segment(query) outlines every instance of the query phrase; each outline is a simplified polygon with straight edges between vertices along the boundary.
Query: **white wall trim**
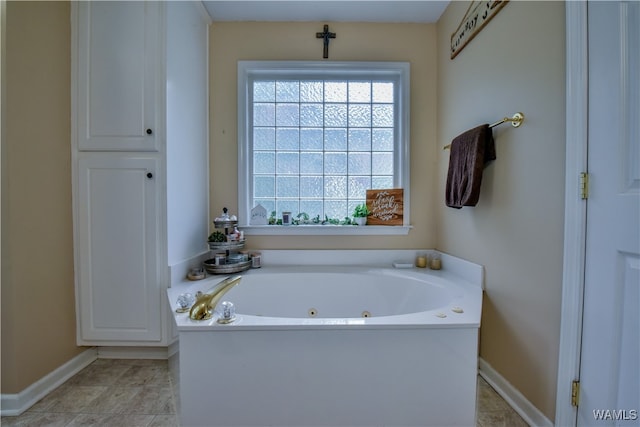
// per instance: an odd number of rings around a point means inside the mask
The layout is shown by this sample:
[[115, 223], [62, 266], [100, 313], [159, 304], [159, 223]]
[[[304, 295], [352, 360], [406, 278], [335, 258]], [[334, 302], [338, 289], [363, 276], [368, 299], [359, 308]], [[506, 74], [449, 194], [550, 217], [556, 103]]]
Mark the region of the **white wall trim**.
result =
[[553, 423], [539, 410], [521, 393], [511, 384], [485, 361], [479, 357], [479, 374], [530, 426], [552, 427]]
[[149, 359], [166, 360], [174, 354], [177, 350], [178, 343], [177, 341], [166, 347], [146, 347], [112, 346], [97, 347], [97, 357], [103, 359]]
[[202, 1], [197, 1], [193, 3], [195, 4], [194, 5], [198, 10], [203, 20], [207, 25], [208, 26], [212, 24], [213, 23], [213, 19], [204, 5]]
[[49, 393], [97, 359], [98, 352], [96, 348], [90, 348], [67, 362], [29, 386], [22, 391], [16, 394], [0, 394], [0, 414], [3, 416], [16, 416], [21, 414]]
[[586, 202], [579, 197], [579, 174], [587, 171], [588, 103], [588, 90], [587, 3], [582, 1], [570, 1], [565, 3], [566, 17], [566, 161], [565, 194], [564, 249], [560, 339], [557, 383], [555, 424], [563, 426], [577, 425], [577, 409], [571, 405], [571, 382], [579, 378], [580, 350], [581, 346], [586, 228]]

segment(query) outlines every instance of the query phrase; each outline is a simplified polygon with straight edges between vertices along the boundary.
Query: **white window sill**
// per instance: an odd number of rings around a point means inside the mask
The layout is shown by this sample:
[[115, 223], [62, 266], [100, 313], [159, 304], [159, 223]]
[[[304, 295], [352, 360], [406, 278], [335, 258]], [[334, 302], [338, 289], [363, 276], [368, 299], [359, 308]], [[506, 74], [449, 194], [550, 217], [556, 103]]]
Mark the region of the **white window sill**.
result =
[[262, 226], [238, 226], [243, 230], [246, 235], [407, 235], [412, 226], [382, 226], [374, 225], [370, 226], [326, 225], [293, 225], [289, 226], [273, 225], [266, 225]]

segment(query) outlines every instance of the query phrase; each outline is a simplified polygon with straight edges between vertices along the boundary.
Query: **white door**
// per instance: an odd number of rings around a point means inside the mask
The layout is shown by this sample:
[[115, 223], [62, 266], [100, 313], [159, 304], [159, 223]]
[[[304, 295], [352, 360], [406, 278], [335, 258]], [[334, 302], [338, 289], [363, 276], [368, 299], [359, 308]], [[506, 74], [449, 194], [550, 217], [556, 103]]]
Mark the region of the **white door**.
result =
[[580, 371], [580, 400], [578, 410], [578, 426], [640, 426], [640, 147], [640, 1], [624, 2], [588, 2], [589, 85], [588, 170], [590, 176], [590, 189], [587, 204], [587, 229], [583, 329]]
[[105, 153], [82, 153], [78, 165], [78, 223], [76, 240], [78, 245], [77, 282], [78, 314], [78, 345], [109, 345], [108, 342], [145, 342], [161, 340], [162, 289], [158, 282], [158, 248], [159, 222], [158, 215], [159, 185], [156, 175], [159, 161], [155, 158]]
[[160, 65], [158, 24], [160, 8], [158, 2], [124, 1], [82, 1], [77, 4], [78, 22], [78, 63], [77, 67], [78, 91], [76, 95], [78, 116], [78, 146], [79, 150], [116, 151], [158, 151], [157, 97]]

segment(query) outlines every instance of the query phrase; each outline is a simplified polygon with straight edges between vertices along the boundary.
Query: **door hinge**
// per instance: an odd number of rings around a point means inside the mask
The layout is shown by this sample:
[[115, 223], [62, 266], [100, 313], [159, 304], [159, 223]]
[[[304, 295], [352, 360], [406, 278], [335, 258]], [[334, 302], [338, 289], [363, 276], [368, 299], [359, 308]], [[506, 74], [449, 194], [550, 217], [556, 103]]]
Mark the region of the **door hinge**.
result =
[[578, 380], [574, 380], [573, 382], [572, 380], [571, 393], [571, 405], [575, 407], [577, 407], [579, 403], [580, 391], [580, 383]]
[[589, 195], [589, 174], [585, 172], [581, 172], [583, 173], [580, 173], [580, 196], [582, 200], [588, 199]]

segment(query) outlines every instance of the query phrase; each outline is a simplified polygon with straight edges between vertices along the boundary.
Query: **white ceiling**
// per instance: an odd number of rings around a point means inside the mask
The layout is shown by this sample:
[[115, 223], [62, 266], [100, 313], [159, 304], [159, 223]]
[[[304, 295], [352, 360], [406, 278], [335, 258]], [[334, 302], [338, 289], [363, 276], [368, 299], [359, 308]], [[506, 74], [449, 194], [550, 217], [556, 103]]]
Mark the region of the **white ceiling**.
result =
[[450, 1], [421, 0], [277, 0], [203, 0], [204, 5], [214, 21], [313, 21], [336, 22], [395, 22], [436, 23]]

